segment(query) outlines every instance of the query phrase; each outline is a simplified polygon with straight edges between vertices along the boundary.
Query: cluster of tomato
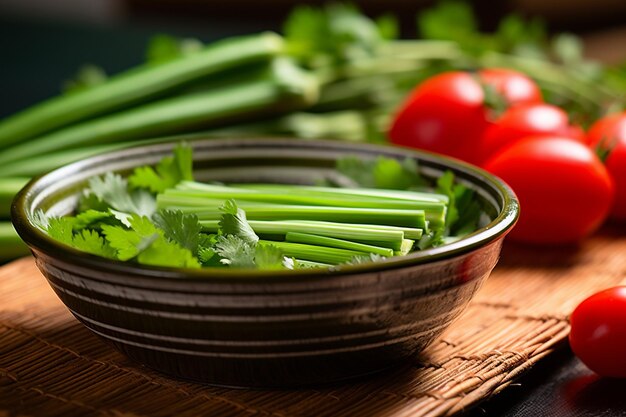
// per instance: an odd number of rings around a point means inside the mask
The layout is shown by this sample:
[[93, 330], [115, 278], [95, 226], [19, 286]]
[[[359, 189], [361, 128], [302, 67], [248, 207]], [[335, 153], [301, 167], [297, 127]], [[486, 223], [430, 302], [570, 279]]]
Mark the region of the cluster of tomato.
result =
[[[509, 235], [510, 239], [533, 244], [555, 244], [576, 242], [596, 230], [609, 215], [618, 220], [626, 220], [626, 112], [610, 115], [596, 122], [587, 132], [569, 123], [568, 116], [562, 109], [543, 102], [539, 87], [522, 73], [503, 69], [487, 69], [474, 74], [463, 72], [449, 72], [428, 79], [414, 90], [395, 117], [389, 136], [394, 144], [445, 154], [480, 166], [505, 180], [513, 189], [520, 200], [521, 210], [520, 221]], [[626, 377], [626, 286], [607, 289], [592, 296], [581, 303], [571, 315], [570, 345], [579, 358], [598, 374], [611, 377]], [[497, 113], [494, 103], [504, 105], [503, 112]]]
[[[617, 219], [626, 220], [626, 113], [612, 115], [600, 120], [586, 133], [579, 126], [571, 125], [567, 113], [558, 107], [543, 102], [540, 89], [530, 78], [518, 72], [505, 69], [485, 69], [474, 74], [465, 72], [448, 72], [433, 77], [420, 84], [409, 96], [397, 114], [389, 133], [390, 141], [395, 144], [445, 154], [480, 166], [505, 180], [513, 189], [520, 200], [521, 214], [519, 222], [510, 234], [509, 239], [536, 244], [556, 244], [576, 242], [596, 230], [610, 214]], [[598, 150], [607, 155], [604, 162], [598, 157]]]

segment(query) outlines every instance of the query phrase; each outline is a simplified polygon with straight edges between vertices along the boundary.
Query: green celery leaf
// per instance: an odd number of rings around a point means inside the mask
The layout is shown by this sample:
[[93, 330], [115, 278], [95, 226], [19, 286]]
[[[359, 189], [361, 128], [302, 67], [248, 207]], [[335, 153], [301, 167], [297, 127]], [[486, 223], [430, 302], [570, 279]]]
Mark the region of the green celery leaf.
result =
[[164, 231], [165, 237], [172, 241], [189, 250], [193, 253], [197, 253], [199, 244], [199, 240], [201, 229], [197, 215], [193, 214], [185, 214], [181, 211], [160, 210], [153, 215], [152, 218], [157, 227]]
[[259, 238], [249, 224], [244, 210], [238, 208], [233, 199], [226, 201], [220, 209], [223, 213], [219, 222], [219, 230], [225, 235], [233, 235], [241, 239], [252, 246], [258, 242]]
[[174, 148], [174, 155], [162, 158], [155, 168], [149, 166], [137, 167], [127, 181], [134, 188], [140, 188], [147, 189], [155, 193], [159, 193], [173, 187], [181, 181], [186, 180], [193, 181], [193, 175], [192, 171], [193, 165], [192, 148], [185, 143], [181, 143]]
[[459, 213], [458, 209], [456, 205], [455, 197], [454, 186], [455, 177], [452, 171], [446, 171], [442, 176], [438, 178], [437, 183], [437, 192], [441, 194], [445, 195], [449, 197], [449, 203], [446, 215], [445, 224], [449, 231], [457, 221], [459, 217]]

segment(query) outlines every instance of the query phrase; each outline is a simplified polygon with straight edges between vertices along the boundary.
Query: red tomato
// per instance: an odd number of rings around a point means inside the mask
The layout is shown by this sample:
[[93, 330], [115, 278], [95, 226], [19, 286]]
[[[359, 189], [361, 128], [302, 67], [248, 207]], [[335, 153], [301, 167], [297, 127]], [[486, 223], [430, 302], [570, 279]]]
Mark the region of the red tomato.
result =
[[521, 214], [517, 226], [509, 233], [510, 239], [530, 243], [568, 243], [577, 241], [591, 233], [599, 227], [608, 215], [612, 202], [614, 191], [612, 180], [602, 163], [590, 149], [581, 143], [569, 138], [536, 136], [524, 139], [507, 147], [487, 162], [485, 168], [501, 178], [511, 186], [520, 200]]
[[595, 294], [585, 300], [577, 306], [570, 318], [571, 328], [569, 339], [572, 350], [590, 369], [602, 376], [626, 378], [626, 286], [621, 286], [608, 289]]
[[626, 120], [626, 112], [624, 113], [616, 113], [604, 117], [595, 122], [591, 127], [587, 135], [587, 143], [591, 146], [596, 146], [604, 141], [621, 133], [620, 131], [624, 130], [624, 120]]
[[509, 109], [491, 126], [486, 131], [481, 142], [481, 153], [485, 161], [503, 148], [525, 137], [540, 135], [553, 135], [583, 140], [584, 136], [581, 129], [569, 125], [568, 115], [560, 108], [548, 104], [538, 103], [516, 106]]
[[526, 103], [540, 103], [543, 101], [540, 89], [535, 82], [524, 74], [513, 70], [501, 68], [492, 68], [479, 71], [479, 76], [482, 82], [488, 85], [495, 87], [496, 91], [503, 96], [510, 105], [514, 105]]
[[609, 152], [604, 162], [615, 183], [616, 194], [611, 215], [614, 218], [620, 220], [626, 220], [626, 112], [608, 116], [595, 123], [590, 130], [588, 136], [588, 144], [594, 148], [599, 147]]
[[[484, 132], [490, 124], [488, 120], [489, 109], [485, 106], [483, 88], [475, 76], [465, 72], [448, 72], [430, 78], [418, 86], [409, 96], [396, 115], [389, 133], [391, 142], [395, 144], [444, 154], [475, 163], [480, 159], [480, 151], [477, 146]], [[524, 75], [507, 70], [486, 70], [478, 73], [478, 78], [482, 78], [485, 83], [492, 83], [503, 96], [516, 103], [539, 100], [538, 88]]]

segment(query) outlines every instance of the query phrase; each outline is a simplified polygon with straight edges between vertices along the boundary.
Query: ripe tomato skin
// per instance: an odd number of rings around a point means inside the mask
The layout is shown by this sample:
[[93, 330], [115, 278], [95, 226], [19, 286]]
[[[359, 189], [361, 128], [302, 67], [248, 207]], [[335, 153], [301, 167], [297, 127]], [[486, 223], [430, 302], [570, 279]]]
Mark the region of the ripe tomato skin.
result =
[[436, 152], [472, 162], [476, 157], [474, 148], [488, 124], [485, 109], [483, 105], [484, 96], [481, 87], [470, 74], [463, 72], [448, 72], [430, 78], [418, 86], [409, 96], [397, 114], [389, 132], [390, 141], [394, 144]]
[[509, 239], [525, 243], [542, 244], [552, 244], [573, 243], [588, 235], [598, 228], [607, 217], [613, 200], [614, 188], [612, 180], [599, 158], [586, 145], [569, 138], [536, 136], [526, 138], [507, 147], [485, 163], [485, 169], [498, 176], [511, 186], [519, 198], [521, 211], [520, 218], [516, 226], [509, 234]]
[[390, 141], [395, 144], [440, 153], [474, 163], [482, 159], [478, 145], [485, 130], [490, 126], [489, 111], [484, 102], [484, 92], [479, 79], [484, 83], [493, 85], [504, 98], [512, 104], [541, 101], [541, 97], [538, 87], [526, 76], [511, 70], [497, 69], [482, 70], [476, 75], [459, 71], [443, 73], [430, 78], [419, 85], [407, 98], [396, 114], [389, 132]]
[[586, 143], [593, 147], [597, 146], [604, 141], [624, 133], [622, 132], [625, 128], [626, 124], [626, 112], [622, 113], [616, 113], [608, 115], [600, 119], [593, 124], [588, 131]]
[[539, 103], [543, 102], [542, 94], [536, 83], [524, 74], [513, 70], [502, 68], [490, 68], [479, 71], [479, 77], [482, 82], [495, 88], [497, 92], [503, 96], [510, 106], [527, 103]]
[[539, 135], [553, 135], [583, 140], [584, 136], [580, 130], [569, 125], [568, 115], [561, 109], [552, 105], [539, 103], [514, 106], [510, 108], [486, 130], [481, 142], [481, 152], [484, 161], [505, 147], [525, 137]]
[[586, 366], [601, 376], [626, 378], [626, 286], [619, 286], [604, 290], [591, 296], [578, 305], [570, 317], [571, 329], [569, 337], [570, 345], [573, 351]]
[[626, 112], [622, 113], [614, 114], [601, 119], [592, 126], [588, 134], [588, 144], [593, 148], [599, 147], [610, 150], [605, 162], [606, 167], [613, 179], [615, 184], [616, 193], [611, 215], [612, 218], [622, 221], [626, 221]]

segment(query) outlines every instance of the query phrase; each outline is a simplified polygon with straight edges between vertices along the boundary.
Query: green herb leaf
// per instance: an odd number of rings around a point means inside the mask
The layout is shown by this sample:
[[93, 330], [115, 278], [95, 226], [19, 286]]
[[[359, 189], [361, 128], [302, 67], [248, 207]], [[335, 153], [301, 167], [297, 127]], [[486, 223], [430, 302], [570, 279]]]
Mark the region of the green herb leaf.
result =
[[255, 253], [254, 260], [256, 266], [260, 269], [285, 269], [285, 258], [281, 250], [275, 246], [271, 244], [258, 244], [255, 249]]
[[147, 248], [138, 255], [137, 260], [140, 264], [170, 267], [193, 268], [200, 268], [201, 266], [197, 259], [188, 249], [180, 247], [177, 243], [171, 242], [160, 236]]
[[237, 236], [231, 234], [227, 235], [223, 235], [218, 237], [215, 247], [215, 252], [221, 257], [220, 262], [225, 265], [242, 268], [251, 268], [255, 267], [255, 250], [254, 246]]
[[244, 211], [238, 208], [234, 200], [227, 200], [220, 209], [223, 213], [219, 222], [220, 231], [225, 235], [233, 235], [241, 239], [248, 244], [253, 245], [257, 243], [259, 239], [248, 222]]
[[[373, 21], [360, 13], [356, 7], [345, 4], [330, 4], [323, 9], [302, 6], [295, 8], [286, 21], [283, 31], [287, 40], [290, 55], [299, 59], [310, 67], [318, 67], [330, 64], [339, 66], [368, 57], [373, 57], [382, 39], [381, 31]], [[391, 32], [391, 22], [387, 19], [385, 30]]]
[[107, 241], [96, 231], [92, 230], [83, 230], [74, 236], [72, 243], [72, 246], [85, 252], [112, 259], [116, 259], [117, 251], [109, 245]]
[[186, 180], [193, 180], [192, 166], [193, 166], [191, 146], [181, 142], [174, 150], [174, 155], [169, 157], [165, 157], [161, 159], [155, 168], [149, 166], [137, 167], [127, 181], [134, 188], [142, 188], [147, 189], [155, 193], [159, 193], [173, 187], [181, 181]]
[[414, 159], [408, 158], [401, 162], [393, 158], [379, 157], [374, 160], [367, 160], [355, 157], [346, 157], [337, 161], [337, 170], [342, 174], [354, 181], [358, 186], [366, 188], [379, 188], [405, 190], [413, 188], [422, 188], [426, 186], [428, 182], [421, 176], [417, 163]]
[[164, 236], [164, 232], [159, 229], [146, 217], [133, 214], [130, 219], [131, 229], [125, 229], [119, 226], [102, 225], [102, 229], [106, 239], [117, 252], [117, 258], [124, 261], [137, 257], [137, 261], [142, 264], [158, 266], [199, 268], [200, 264], [189, 250], [180, 246], [176, 243], [168, 241]]
[[185, 214], [180, 211], [161, 210], [155, 213], [152, 218], [157, 227], [163, 230], [166, 238], [189, 250], [193, 253], [197, 253], [198, 250], [201, 227], [198, 220], [198, 216], [194, 214]]
[[106, 211], [100, 211], [89, 209], [88, 210], [81, 212], [75, 216], [74, 227], [74, 231], [80, 231], [87, 228], [92, 228], [98, 223], [111, 218], [114, 215], [110, 212]]
[[72, 217], [53, 217], [48, 219], [48, 225], [46, 229], [47, 233], [54, 239], [59, 241], [67, 245], [72, 246], [73, 244], [73, 231], [75, 219]]
[[119, 175], [108, 172], [103, 177], [94, 177], [89, 179], [89, 190], [86, 192], [92, 194], [112, 208], [118, 211], [137, 214], [141, 216], [149, 216], [153, 214], [156, 209], [156, 202], [153, 196], [145, 190], [136, 190], [129, 193], [127, 181]]

